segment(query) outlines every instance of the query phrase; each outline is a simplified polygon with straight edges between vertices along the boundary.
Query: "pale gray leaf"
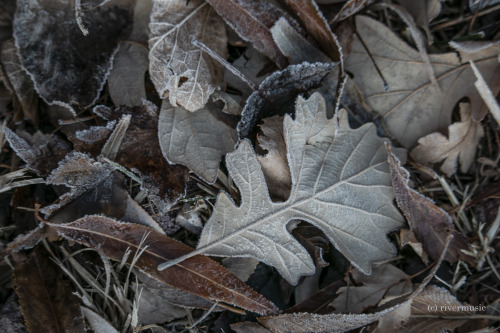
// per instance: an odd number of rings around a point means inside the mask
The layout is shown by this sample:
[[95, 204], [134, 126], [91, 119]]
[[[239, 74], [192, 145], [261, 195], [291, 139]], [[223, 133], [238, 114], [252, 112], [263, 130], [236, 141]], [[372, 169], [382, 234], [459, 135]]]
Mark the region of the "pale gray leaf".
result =
[[207, 182], [213, 183], [216, 179], [221, 157], [234, 149], [237, 138], [235, 129], [220, 120], [220, 117], [225, 115], [211, 104], [207, 104], [206, 106], [194, 113], [188, 111], [181, 107], [173, 107], [166, 101], [164, 101], [160, 112], [158, 130], [160, 144], [164, 157], [171, 163], [183, 164], [188, 167]]
[[[260, 165], [248, 140], [243, 141], [236, 151], [227, 155], [226, 164], [233, 180], [240, 190], [241, 203], [238, 207], [226, 193], [219, 194], [213, 214], [203, 230], [197, 250], [188, 255], [201, 254], [218, 256], [253, 257], [276, 268], [289, 283], [296, 284], [301, 275], [311, 275], [315, 270], [314, 263], [308, 253], [286, 229], [287, 223], [295, 219], [306, 221], [319, 228], [335, 246], [356, 267], [366, 274], [370, 274], [372, 262], [386, 259], [394, 256], [394, 248], [387, 238], [386, 233], [401, 226], [404, 220], [392, 202], [394, 196], [384, 143], [385, 139], [378, 137], [374, 124], [366, 124], [355, 130], [349, 128], [345, 111], [339, 113], [340, 124], [337, 128], [335, 120], [326, 118], [325, 101], [318, 92], [306, 100], [299, 97], [296, 104], [296, 121], [289, 116], [285, 116], [284, 127], [292, 180], [291, 194], [286, 202], [273, 203], [270, 197]], [[182, 257], [171, 262], [186, 259]]]
[[153, 82], [161, 98], [167, 98], [174, 107], [181, 106], [190, 111], [195, 111], [203, 107], [212, 93], [222, 80], [223, 70], [220, 64], [191, 43], [194, 40], [202, 42], [225, 59], [227, 39], [225, 27], [222, 20], [209, 5], [202, 0], [192, 0], [187, 2], [183, 0], [164, 1], [154, 0], [150, 25], [149, 54], [150, 64], [149, 71]]
[[148, 52], [147, 48], [140, 44], [132, 42], [123, 42], [114, 59], [113, 67], [108, 78], [109, 92], [112, 100], [115, 105], [142, 106], [142, 100], [146, 99], [145, 80], [145, 73], [149, 67], [148, 56]]

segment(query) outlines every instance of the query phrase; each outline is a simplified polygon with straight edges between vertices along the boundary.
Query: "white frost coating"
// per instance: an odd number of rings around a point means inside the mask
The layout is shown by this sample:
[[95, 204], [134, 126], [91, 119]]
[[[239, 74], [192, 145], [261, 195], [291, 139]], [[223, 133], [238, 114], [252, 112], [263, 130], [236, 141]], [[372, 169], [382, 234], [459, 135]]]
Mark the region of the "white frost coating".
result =
[[[200, 253], [217, 256], [252, 257], [276, 268], [284, 278], [292, 284], [296, 284], [300, 276], [314, 273], [314, 264], [308, 253], [292, 236], [286, 229], [287, 223], [294, 219], [304, 220], [318, 227], [340, 251], [363, 273], [371, 274], [371, 262], [387, 259], [394, 255], [394, 249], [388, 240], [386, 234], [402, 225], [404, 219], [393, 204], [394, 193], [383, 139], [377, 136], [375, 126], [371, 123], [354, 130], [349, 128], [345, 110], [339, 113], [338, 135], [334, 135], [336, 128], [334, 119], [326, 119], [324, 99], [317, 93], [306, 100], [299, 97], [296, 104], [296, 121], [287, 115], [284, 125], [292, 183], [291, 195], [286, 202], [273, 203], [269, 197], [266, 183], [259, 164], [249, 142], [244, 140], [236, 151], [227, 155], [226, 162], [231, 176], [240, 191], [242, 200], [239, 208], [225, 192], [218, 196], [214, 212], [203, 230], [197, 250], [190, 253], [189, 257]], [[163, 269], [186, 258], [185, 255], [158, 268]]]
[[88, 129], [80, 130], [75, 133], [76, 138], [82, 141], [87, 144], [92, 144], [98, 141], [105, 139], [111, 132], [116, 124], [115, 120], [108, 122], [106, 126], [92, 126]]

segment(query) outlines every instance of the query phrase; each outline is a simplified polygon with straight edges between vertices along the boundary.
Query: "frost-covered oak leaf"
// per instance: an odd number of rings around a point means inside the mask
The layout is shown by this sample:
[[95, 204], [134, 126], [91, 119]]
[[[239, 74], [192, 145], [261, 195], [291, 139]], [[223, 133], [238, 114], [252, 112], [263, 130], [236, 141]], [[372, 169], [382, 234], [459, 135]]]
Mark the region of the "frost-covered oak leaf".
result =
[[305, 100], [299, 96], [296, 105], [296, 119], [286, 116], [284, 122], [284, 130], [292, 182], [290, 197], [287, 201], [274, 203], [269, 197], [267, 185], [257, 158], [248, 141], [242, 141], [236, 151], [227, 155], [226, 162], [230, 174], [241, 193], [241, 205], [237, 206], [226, 193], [219, 194], [214, 211], [203, 230], [197, 250], [187, 255], [161, 265], [159, 269], [165, 268], [196, 254], [219, 256], [252, 257], [276, 268], [283, 277], [292, 284], [296, 284], [300, 276], [314, 274], [314, 263], [308, 253], [285, 227], [290, 220], [298, 219], [309, 222], [320, 229], [336, 247], [355, 267], [370, 275], [372, 262], [390, 258], [395, 250], [388, 240], [386, 233], [401, 226], [404, 220], [393, 204], [394, 193], [384, 143], [386, 139], [378, 137], [374, 124], [366, 124], [354, 130], [349, 127], [346, 112], [340, 111], [338, 129], [334, 120], [326, 118], [325, 101], [318, 92]]

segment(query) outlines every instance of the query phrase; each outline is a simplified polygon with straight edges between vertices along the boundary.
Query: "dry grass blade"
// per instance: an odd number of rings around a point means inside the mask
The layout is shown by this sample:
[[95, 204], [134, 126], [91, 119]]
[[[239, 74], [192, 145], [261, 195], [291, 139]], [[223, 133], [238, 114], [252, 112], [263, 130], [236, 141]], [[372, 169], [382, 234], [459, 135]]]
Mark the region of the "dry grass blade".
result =
[[[67, 224], [55, 224], [47, 223], [50, 229], [56, 231], [58, 235], [68, 240], [75, 241], [98, 250], [111, 259], [120, 261], [129, 247], [134, 251], [144, 251], [140, 257], [128, 258], [127, 263], [131, 264], [135, 260], [135, 266], [153, 278], [163, 283], [205, 298], [238, 306], [247, 310], [262, 314], [268, 314], [278, 312], [276, 306], [247, 286], [223, 267], [206, 257], [198, 255], [168, 269], [162, 272], [155, 270], [159, 263], [187, 254], [192, 251], [189, 247], [156, 232], [149, 228], [138, 225], [118, 222], [110, 218], [99, 216], [89, 216]], [[140, 248], [141, 241], [145, 233], [150, 233], [142, 248]]]

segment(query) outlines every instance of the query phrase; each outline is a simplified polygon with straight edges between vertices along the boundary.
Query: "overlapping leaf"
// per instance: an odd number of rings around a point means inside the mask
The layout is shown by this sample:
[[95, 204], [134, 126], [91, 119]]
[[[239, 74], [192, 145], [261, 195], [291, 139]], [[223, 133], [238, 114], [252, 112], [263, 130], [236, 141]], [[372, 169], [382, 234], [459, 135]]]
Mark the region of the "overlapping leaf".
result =
[[[219, 264], [204, 256], [195, 256], [160, 273], [156, 268], [159, 263], [190, 252], [192, 250], [187, 246], [144, 226], [127, 223], [121, 223], [107, 217], [91, 215], [67, 224], [49, 224], [47, 225], [61, 237], [97, 249], [110, 258], [120, 262], [128, 249], [138, 253], [143, 251], [134, 265], [154, 279], [171, 286], [208, 299], [228, 303], [261, 314], [270, 314], [278, 311], [275, 305], [247, 286]], [[130, 256], [128, 263], [134, 259]]]
[[440, 169], [449, 176], [456, 172], [458, 160], [460, 163], [460, 170], [466, 173], [474, 161], [477, 146], [484, 133], [481, 123], [472, 119], [470, 104], [466, 103], [460, 103], [460, 107], [461, 121], [450, 125], [448, 131], [449, 135], [448, 139], [440, 133], [432, 133], [418, 140], [418, 145], [411, 152], [411, 156], [417, 161], [423, 164], [431, 164], [444, 161]]
[[[488, 112], [473, 86], [474, 75], [464, 57], [460, 61], [456, 53], [430, 54], [429, 56], [439, 87], [432, 84], [426, 71], [426, 66], [419, 53], [400, 40], [395, 34], [382, 24], [368, 17], [358, 16], [356, 20], [357, 29], [377, 63], [389, 85], [389, 90], [385, 91], [382, 82], [359, 39], [355, 39], [352, 52], [346, 60], [346, 69], [354, 75], [354, 79], [363, 93], [367, 102], [382, 118], [390, 134], [406, 147], [413, 147], [419, 138], [434, 132], [444, 131], [450, 125], [451, 113], [458, 101], [465, 97], [470, 99], [473, 119], [480, 120]], [[500, 66], [498, 62], [498, 47], [491, 47], [466, 57], [473, 60], [491, 88], [494, 94], [500, 89]]]
[[192, 113], [181, 107], [172, 107], [169, 102], [164, 101], [160, 112], [158, 128], [158, 133], [160, 145], [163, 155], [169, 162], [182, 164], [188, 167], [206, 181], [212, 183], [216, 180], [220, 162], [222, 156], [234, 149], [234, 145], [237, 140], [236, 129], [223, 121], [227, 116], [211, 102], [207, 103], [203, 108], [194, 113]]
[[393, 255], [394, 249], [387, 239], [386, 233], [400, 226], [403, 220], [392, 203], [393, 196], [383, 139], [378, 137], [372, 124], [365, 125], [355, 130], [350, 129], [344, 111], [340, 115], [340, 126], [336, 128], [335, 120], [326, 118], [324, 99], [317, 93], [306, 100], [298, 98], [296, 106], [296, 121], [287, 115], [284, 126], [292, 179], [292, 187], [289, 199], [285, 202], [272, 203], [260, 166], [248, 141], [243, 141], [237, 151], [226, 156], [226, 163], [232, 177], [241, 192], [241, 205], [237, 207], [227, 194], [219, 194], [214, 212], [203, 230], [197, 250], [192, 254], [177, 259], [159, 268], [167, 267], [198, 253], [219, 256], [251, 256], [277, 268], [281, 275], [291, 283], [296, 284], [300, 276], [312, 274], [315, 270], [313, 261], [306, 250], [296, 241], [286, 229], [286, 224], [294, 219], [304, 220], [319, 228], [338, 249], [357, 267], [365, 273], [371, 273], [371, 262], [388, 258]]
[[226, 53], [227, 38], [224, 24], [222, 20], [208, 4], [202, 0], [192, 0], [187, 2], [183, 0], [165, 1], [155, 0], [151, 14], [149, 47], [150, 51], [149, 56], [150, 62], [149, 73], [161, 98], [168, 98], [172, 106], [181, 106], [190, 111], [195, 111], [203, 107], [212, 93], [218, 86], [222, 80], [222, 68], [215, 60], [192, 44], [192, 40], [197, 40], [204, 43], [215, 52], [224, 57]]

